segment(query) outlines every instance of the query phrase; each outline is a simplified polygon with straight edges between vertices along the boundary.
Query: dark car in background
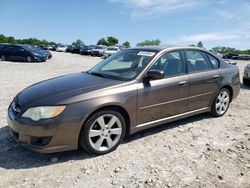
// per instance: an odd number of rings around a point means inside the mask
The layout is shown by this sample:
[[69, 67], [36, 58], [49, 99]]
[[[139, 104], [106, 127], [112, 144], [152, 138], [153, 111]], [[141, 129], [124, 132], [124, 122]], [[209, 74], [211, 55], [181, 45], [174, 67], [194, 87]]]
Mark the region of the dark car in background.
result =
[[250, 55], [246, 54], [240, 54], [238, 57], [239, 60], [250, 60]]
[[15, 45], [7, 44], [0, 47], [0, 57], [2, 61], [8, 60], [9, 61], [19, 61], [36, 62], [40, 62], [48, 60], [46, 59], [48, 58], [46, 53], [41, 50], [39, 50], [34, 47], [32, 47], [28, 45]]
[[227, 53], [229, 54], [224, 54], [222, 57], [222, 58], [227, 59], [237, 59], [239, 55], [240, 54]]
[[35, 84], [25, 89], [18, 94], [11, 103], [8, 109], [8, 124], [14, 138], [26, 147], [39, 152], [50, 153], [77, 149], [80, 145], [89, 152], [95, 154], [105, 154], [116, 149], [126, 135], [132, 134], [142, 130], [202, 113], [209, 112], [215, 117], [221, 117], [228, 111], [231, 102], [238, 96], [240, 89], [240, 80], [238, 67], [227, 63], [213, 54], [201, 48], [165, 46], [156, 46], [154, 47], [141, 47], [122, 50], [104, 60], [88, 71], [62, 76]]
[[91, 51], [95, 48], [95, 45], [85, 45], [81, 48], [80, 53], [82, 55], [91, 55]]
[[66, 49], [66, 52], [70, 52], [71, 53], [74, 47], [73, 45], [68, 45]]
[[56, 51], [56, 45], [50, 45], [49, 44], [48, 49], [52, 51]]
[[244, 68], [243, 79], [243, 84], [247, 86], [250, 86], [250, 64], [249, 64]]
[[74, 46], [72, 50], [71, 49], [71, 53], [80, 54], [80, 51], [82, 47], [80, 46]]

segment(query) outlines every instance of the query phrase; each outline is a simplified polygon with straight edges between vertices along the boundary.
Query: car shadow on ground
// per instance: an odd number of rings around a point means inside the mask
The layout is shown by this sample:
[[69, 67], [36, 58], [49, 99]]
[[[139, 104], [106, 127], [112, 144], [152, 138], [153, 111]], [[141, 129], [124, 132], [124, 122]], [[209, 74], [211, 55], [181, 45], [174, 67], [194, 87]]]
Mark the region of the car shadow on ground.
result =
[[[90, 159], [96, 157], [96, 156], [89, 154], [81, 149], [74, 151], [65, 152], [53, 154], [42, 154], [31, 151], [20, 145], [13, 140], [10, 134], [9, 126], [5, 126], [0, 128], [0, 168], [9, 169], [27, 169], [45, 166], [57, 163], [61, 163], [69, 161]], [[158, 133], [162, 131], [174, 128], [180, 126], [184, 126], [192, 122], [199, 121], [203, 119], [212, 118], [209, 114], [205, 113], [170, 123], [151, 128], [134, 134], [126, 137], [122, 144], [125, 144], [130, 142], [136, 140]]]

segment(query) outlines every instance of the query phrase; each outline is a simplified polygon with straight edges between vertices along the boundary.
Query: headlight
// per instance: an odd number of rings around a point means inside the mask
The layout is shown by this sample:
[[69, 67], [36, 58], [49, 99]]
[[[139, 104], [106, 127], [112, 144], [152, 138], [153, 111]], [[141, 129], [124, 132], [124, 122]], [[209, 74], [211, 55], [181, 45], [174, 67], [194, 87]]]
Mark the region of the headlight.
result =
[[41, 56], [41, 54], [37, 53], [33, 53], [33, 55], [37, 56]]
[[35, 121], [37, 121], [41, 119], [46, 119], [55, 117], [62, 113], [66, 107], [67, 106], [44, 106], [40, 107], [32, 107], [27, 110], [22, 116], [23, 117], [29, 118]]

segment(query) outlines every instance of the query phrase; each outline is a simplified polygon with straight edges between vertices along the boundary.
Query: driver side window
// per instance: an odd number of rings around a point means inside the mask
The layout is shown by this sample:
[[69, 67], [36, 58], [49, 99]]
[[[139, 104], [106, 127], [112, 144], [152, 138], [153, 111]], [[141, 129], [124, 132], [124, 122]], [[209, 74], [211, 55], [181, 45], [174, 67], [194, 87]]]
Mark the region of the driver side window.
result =
[[172, 51], [174, 52], [169, 52], [162, 55], [155, 63], [151, 68], [151, 70], [160, 70], [164, 71], [164, 77], [172, 77], [180, 75], [186, 74], [185, 68], [184, 53], [183, 51]]

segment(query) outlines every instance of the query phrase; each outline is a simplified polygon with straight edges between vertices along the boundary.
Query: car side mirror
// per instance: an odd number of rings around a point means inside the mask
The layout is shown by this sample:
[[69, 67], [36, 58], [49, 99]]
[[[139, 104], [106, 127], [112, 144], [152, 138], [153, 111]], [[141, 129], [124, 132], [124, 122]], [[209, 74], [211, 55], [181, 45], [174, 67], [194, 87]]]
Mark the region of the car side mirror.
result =
[[150, 80], [156, 80], [164, 78], [164, 71], [160, 70], [149, 70], [146, 77]]

